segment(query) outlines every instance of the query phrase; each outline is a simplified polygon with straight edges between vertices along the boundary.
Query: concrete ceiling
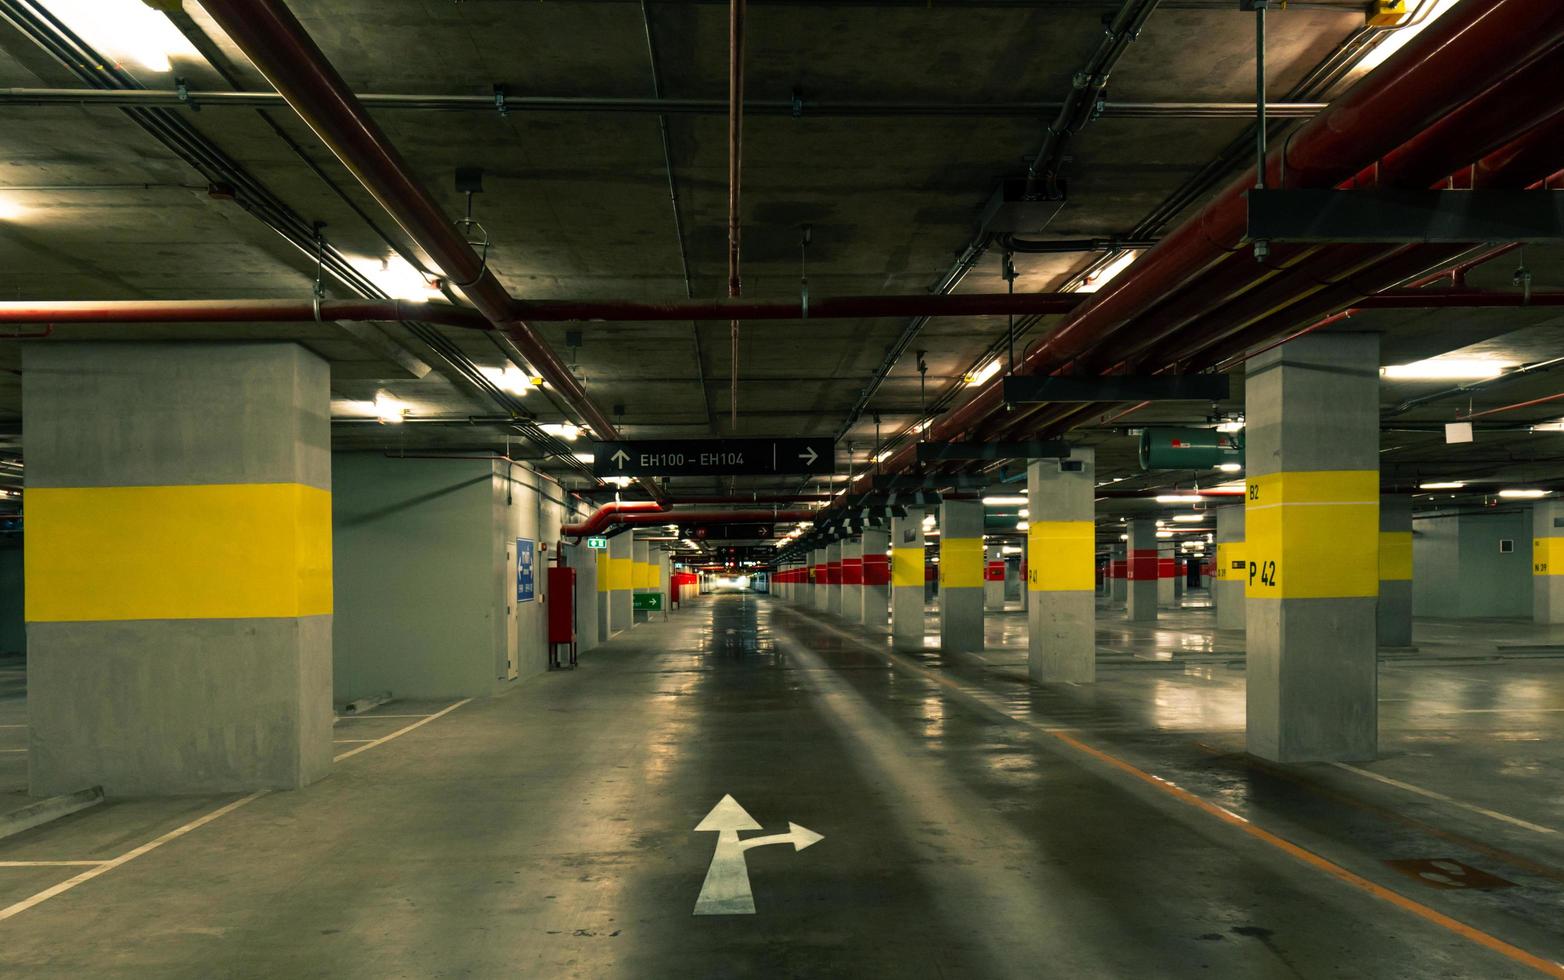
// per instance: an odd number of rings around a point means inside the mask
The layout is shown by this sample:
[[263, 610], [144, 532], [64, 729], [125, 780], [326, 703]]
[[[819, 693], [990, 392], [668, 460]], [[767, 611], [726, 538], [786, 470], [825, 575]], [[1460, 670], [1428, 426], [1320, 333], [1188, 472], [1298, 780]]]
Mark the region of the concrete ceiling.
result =
[[[114, 108], [0, 106], [0, 195], [23, 211], [0, 221], [0, 299], [306, 298], [315, 273], [311, 259], [232, 201], [210, 196], [203, 177]], [[999, 179], [1020, 173], [1039, 142], [1043, 119], [950, 116], [847, 117], [751, 115], [744, 130], [744, 295], [767, 300], [798, 296], [801, 226], [813, 228], [807, 268], [811, 296], [924, 292], [948, 269]], [[452, 182], [456, 167], [482, 166], [486, 183], [475, 212], [493, 239], [489, 264], [518, 298], [684, 299], [685, 289], [657, 115], [595, 112], [451, 112], [385, 109], [376, 118], [454, 219], [464, 205]], [[1059, 101], [1097, 43], [1111, 3], [847, 3], [753, 3], [748, 23], [747, 96], [759, 100], [979, 102]], [[500, 83], [513, 95], [651, 97], [647, 31], [639, 3], [608, 0], [290, 0], [289, 4], [356, 92], [485, 95]], [[728, 435], [728, 324], [551, 323], [538, 327], [630, 438]], [[835, 435], [905, 324], [903, 320], [746, 323], [740, 360], [739, 435]], [[1047, 231], [1062, 238], [1125, 234], [1244, 131], [1241, 118], [1103, 118], [1089, 124], [1072, 145], [1066, 170], [1071, 192]], [[373, 264], [412, 244], [291, 111], [212, 107], [179, 115], [344, 252]], [[496, 416], [497, 406], [460, 382], [424, 343], [397, 324], [358, 330], [322, 325], [61, 326], [54, 339], [292, 339], [330, 360], [338, 408], [387, 390], [423, 417]], [[1251, 100], [1253, 26], [1231, 3], [1166, 3], [1155, 12], [1113, 75], [1110, 98], [1124, 101]], [[1421, 407], [1387, 421], [1382, 453], [1388, 478], [1403, 484], [1439, 476], [1550, 481], [1564, 474], [1564, 434], [1482, 430], [1475, 444], [1449, 447], [1432, 427], [1462, 412], [1552, 395], [1563, 376], [1538, 375]], [[1349, 329], [1383, 331], [1386, 364], [1468, 349], [1523, 364], [1556, 356], [1564, 318], [1545, 309], [1365, 312]], [[692, 296], [713, 299], [725, 291], [726, 118], [713, 113], [666, 117]], [[725, 99], [728, 13], [722, 3], [659, 0], [647, 5], [665, 98]], [[1271, 15], [1270, 90], [1284, 93], [1363, 23], [1359, 3], [1297, 3]], [[532, 452], [507, 425], [343, 425], [334, 436], [340, 449]], [[913, 346], [927, 351], [929, 401], [948, 395], [1007, 329], [1001, 317], [932, 320]], [[1075, 436], [1098, 449], [1101, 477], [1135, 488], [1189, 483], [1197, 474], [1139, 474], [1127, 425], [1207, 419], [1212, 406], [1184, 404], [1151, 408], [1110, 426], [1086, 425]], [[171, 74], [123, 66], [148, 88], [171, 89], [175, 72], [196, 89], [269, 88], [192, 0], [179, 20], [223, 57], [177, 60]], [[77, 78], [17, 32], [0, 25], [0, 87], [80, 87]], [[889, 438], [919, 417], [919, 379], [909, 352], [869, 403]], [[1096, 257], [1017, 255], [1020, 291], [1059, 289]], [[0, 414], [19, 420], [18, 344], [0, 346]], [[800, 489], [801, 480], [674, 481], [675, 493]], [[1564, 251], [1535, 246], [1524, 253], [1537, 289], [1564, 285]], [[876, 438], [867, 413], [839, 444], [839, 468], [864, 468]], [[505, 356], [488, 335], [441, 330], [478, 364], [499, 367]], [[987, 255], [959, 291], [1003, 291], [997, 253]], [[1507, 288], [1518, 260], [1513, 253], [1472, 274], [1473, 286]], [[1447, 384], [1385, 384], [1386, 408]], [[1564, 415], [1563, 403], [1494, 417], [1507, 425]], [[543, 391], [522, 398], [543, 422], [566, 417]], [[1022, 346], [1058, 323], [1048, 316], [1028, 328]], [[1242, 411], [1240, 384], [1217, 411]], [[566, 348], [567, 329], [581, 331], [580, 346]]]

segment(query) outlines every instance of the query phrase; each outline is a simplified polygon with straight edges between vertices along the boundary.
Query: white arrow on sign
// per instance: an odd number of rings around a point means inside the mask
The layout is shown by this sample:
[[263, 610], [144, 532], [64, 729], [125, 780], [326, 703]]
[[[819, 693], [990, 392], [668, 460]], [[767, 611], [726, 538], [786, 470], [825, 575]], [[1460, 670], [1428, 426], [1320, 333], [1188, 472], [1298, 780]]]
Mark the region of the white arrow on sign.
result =
[[719, 834], [716, 849], [693, 913], [699, 915], [755, 914], [755, 910], [744, 852], [753, 847], [775, 844], [792, 843], [796, 853], [822, 840], [823, 836], [791, 822], [787, 833], [740, 840], [738, 832], [744, 830], [762, 830], [761, 826], [730, 795], [726, 795], [694, 829], [698, 832], [715, 832]]
[[610, 458], [617, 462], [619, 469], [623, 470], [625, 462], [629, 459], [628, 454], [622, 449], [618, 449]]
[[806, 451], [799, 454], [799, 458], [804, 460], [806, 465], [812, 465], [818, 458], [819, 454], [811, 447], [806, 447]]

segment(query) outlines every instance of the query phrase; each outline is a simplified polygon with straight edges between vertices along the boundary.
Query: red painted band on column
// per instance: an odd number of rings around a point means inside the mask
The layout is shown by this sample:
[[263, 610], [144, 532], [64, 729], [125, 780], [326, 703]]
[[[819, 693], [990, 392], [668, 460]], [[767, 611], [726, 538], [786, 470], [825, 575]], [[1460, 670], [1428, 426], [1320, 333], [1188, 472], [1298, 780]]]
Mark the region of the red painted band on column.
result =
[[1176, 563], [1174, 559], [1170, 558], [1162, 558], [1158, 560], [1158, 578], [1172, 578], [1176, 577]]
[[1134, 581], [1158, 579], [1158, 565], [1157, 550], [1153, 549], [1132, 549], [1127, 560], [1127, 578]]
[[827, 584], [832, 585], [842, 585], [842, 563], [839, 559], [827, 563]]
[[1128, 565], [1126, 560], [1122, 559], [1116, 559], [1111, 561], [1111, 577], [1115, 579], [1126, 579], [1128, 575]]
[[841, 585], [864, 585], [864, 571], [863, 558], [854, 558], [843, 558], [841, 564]]
[[889, 585], [891, 580], [890, 575], [890, 564], [888, 555], [865, 555], [862, 560], [862, 566], [863, 584], [874, 586]]

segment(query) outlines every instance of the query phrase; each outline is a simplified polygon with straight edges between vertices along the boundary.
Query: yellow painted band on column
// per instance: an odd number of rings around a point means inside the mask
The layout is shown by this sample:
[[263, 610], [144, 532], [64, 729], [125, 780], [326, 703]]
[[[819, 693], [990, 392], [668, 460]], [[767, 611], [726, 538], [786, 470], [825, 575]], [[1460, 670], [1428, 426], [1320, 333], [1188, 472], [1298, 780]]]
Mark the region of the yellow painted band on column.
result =
[[892, 587], [923, 587], [925, 583], [924, 560], [924, 550], [921, 546], [916, 548], [904, 547], [892, 550], [891, 557]]
[[632, 589], [634, 579], [633, 558], [612, 556], [609, 559], [609, 587], [611, 591], [623, 591]]
[[633, 588], [638, 589], [648, 589], [657, 587], [657, 574], [655, 566], [647, 562], [634, 562], [634, 571]]
[[596, 570], [595, 583], [597, 592], [604, 593], [610, 591], [610, 569], [609, 558], [606, 552], [600, 550], [595, 553]]
[[1033, 521], [1028, 526], [1028, 592], [1056, 591], [1096, 591], [1094, 521], [1081, 521]]
[[1533, 538], [1533, 573], [1538, 576], [1551, 575], [1564, 575], [1564, 537]]
[[332, 610], [331, 494], [326, 490], [294, 483], [27, 489], [24, 496], [27, 527], [24, 546], [25, 620], [33, 622], [280, 618], [331, 614]]
[[1372, 470], [1356, 471], [1293, 471], [1251, 478], [1246, 484], [1246, 596], [1267, 599], [1372, 597], [1378, 594], [1379, 473]]
[[939, 578], [940, 588], [980, 588], [984, 586], [984, 556], [983, 539], [979, 538], [946, 538], [941, 540]]
[[1413, 577], [1413, 548], [1411, 531], [1381, 531], [1379, 537], [1379, 577], [1381, 581], [1410, 581]]
[[1246, 554], [1244, 541], [1217, 542], [1216, 549], [1216, 562], [1215, 577], [1220, 580], [1244, 581], [1247, 574]]

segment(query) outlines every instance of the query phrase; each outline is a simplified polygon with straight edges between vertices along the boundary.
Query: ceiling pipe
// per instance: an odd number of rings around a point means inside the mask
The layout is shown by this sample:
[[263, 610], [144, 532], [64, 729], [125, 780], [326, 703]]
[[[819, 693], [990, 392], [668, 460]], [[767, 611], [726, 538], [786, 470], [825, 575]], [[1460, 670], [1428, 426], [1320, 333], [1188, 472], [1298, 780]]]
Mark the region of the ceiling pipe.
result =
[[[363, 93], [356, 96], [365, 107], [377, 110], [471, 111], [489, 113], [555, 112], [684, 115], [726, 115], [730, 103], [724, 99], [627, 98], [592, 96], [536, 96], [430, 93]], [[227, 108], [285, 108], [288, 102], [278, 93], [196, 89], [127, 91], [79, 88], [0, 87], [0, 107], [85, 106], [89, 107], [218, 109]], [[1062, 109], [1062, 102], [891, 102], [799, 100], [745, 100], [745, 114], [793, 118], [940, 117], [1033, 118]], [[1253, 118], [1257, 109], [1253, 101], [1103, 101], [1101, 117], [1130, 118]], [[1266, 103], [1268, 118], [1307, 118], [1322, 110], [1327, 103], [1286, 100]]]
[[593, 519], [574, 525], [566, 525], [561, 528], [561, 537], [579, 537], [598, 533], [612, 526], [635, 527], [672, 524], [687, 526], [729, 523], [756, 523], [767, 524], [813, 520], [818, 512], [805, 510], [705, 511], [683, 511], [666, 510], [658, 512], [622, 513], [610, 515], [598, 526], [592, 527]]
[[[505, 334], [558, 395], [602, 438], [617, 438], [617, 429], [563, 362], [533, 330], [510, 311], [511, 296], [426, 189], [292, 13], [278, 0], [202, 0], [202, 6], [325, 144], [439, 268], [449, 283], [457, 287], [498, 330]], [[649, 480], [645, 488], [655, 497], [661, 493]]]
[[[1553, 48], [1564, 35], [1564, 7], [1546, 0], [1468, 0], [1434, 23], [1278, 147], [1266, 159], [1268, 182], [1275, 186], [1328, 187], [1347, 180], [1473, 98], [1473, 90], [1482, 91]], [[1252, 169], [1232, 182], [1216, 199], [1166, 237], [1092, 297], [1048, 337], [1026, 350], [1020, 370], [1038, 374], [1056, 368], [1103, 342], [1145, 310], [1224, 259], [1243, 237], [1245, 220], [1244, 193], [1257, 183]], [[929, 436], [936, 441], [950, 441], [969, 432], [1003, 405], [1000, 382], [995, 381], [933, 425]], [[903, 472], [913, 466], [915, 448], [909, 445], [896, 452], [883, 469]], [[1527, 32], [1514, 31], [1516, 23], [1528, 24]]]
[[656, 501], [617, 501], [600, 506], [584, 521], [574, 524], [561, 526], [561, 536], [578, 537], [595, 535], [622, 517], [634, 514], [650, 514], [661, 513], [667, 510], [665, 505]]
[[[728, 185], [728, 297], [736, 300], [741, 294], [740, 261], [740, 217], [744, 75], [744, 30], [745, 0], [729, 0], [729, 77], [728, 148], [729, 154]], [[740, 364], [740, 319], [735, 315], [730, 321], [731, 357], [730, 384], [730, 431], [736, 434], [738, 426], [738, 395]]]

